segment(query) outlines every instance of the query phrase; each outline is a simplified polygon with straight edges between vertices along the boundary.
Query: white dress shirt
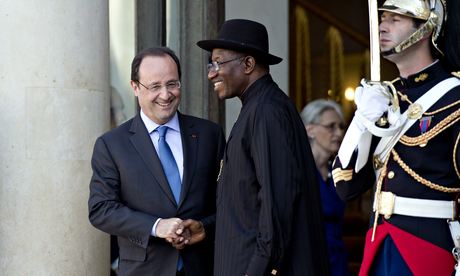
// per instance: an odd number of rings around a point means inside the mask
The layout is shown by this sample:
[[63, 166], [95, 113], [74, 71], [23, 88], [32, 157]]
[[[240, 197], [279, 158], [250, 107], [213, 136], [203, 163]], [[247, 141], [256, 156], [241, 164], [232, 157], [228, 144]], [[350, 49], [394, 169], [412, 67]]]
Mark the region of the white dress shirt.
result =
[[[165, 138], [171, 150], [177, 165], [179, 171], [181, 182], [183, 178], [183, 152], [181, 136], [180, 129], [177, 112], [171, 120], [164, 124], [165, 126], [169, 127]], [[143, 122], [146, 127], [151, 139], [157, 154], [159, 154], [158, 143], [159, 138], [159, 134], [156, 130], [160, 125], [156, 123], [146, 116], [142, 109], [140, 112], [140, 116]], [[158, 218], [154, 224], [152, 228], [151, 235], [156, 237], [156, 228], [161, 218]]]

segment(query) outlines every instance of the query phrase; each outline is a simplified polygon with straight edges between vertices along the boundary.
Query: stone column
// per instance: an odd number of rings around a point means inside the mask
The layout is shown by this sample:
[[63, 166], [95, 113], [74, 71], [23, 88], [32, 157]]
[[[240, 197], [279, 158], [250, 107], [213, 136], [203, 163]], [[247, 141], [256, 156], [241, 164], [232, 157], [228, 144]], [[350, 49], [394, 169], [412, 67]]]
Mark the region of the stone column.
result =
[[225, 127], [225, 114], [224, 103], [219, 100], [208, 80], [206, 66], [209, 61], [209, 54], [197, 46], [196, 42], [200, 40], [215, 38], [221, 25], [224, 20], [225, 10], [225, 0], [204, 0], [202, 1], [178, 1], [176, 8], [178, 16], [176, 16], [178, 29], [169, 31], [175, 32], [175, 35], [178, 39], [178, 45], [173, 46], [181, 59], [182, 71], [182, 84], [183, 84], [180, 109], [183, 113], [192, 115], [203, 118], [209, 119], [218, 123]]
[[166, 38], [165, 23], [166, 4], [164, 0], [136, 0], [136, 7], [136, 53], [146, 48], [157, 46], [164, 46]]
[[109, 128], [108, 31], [108, 0], [102, 0], [20, 0], [2, 0], [0, 4], [0, 32], [2, 39], [0, 46], [0, 261], [0, 275], [109, 275], [109, 236], [91, 227], [88, 221], [88, 186], [91, 174], [90, 159], [95, 138]]

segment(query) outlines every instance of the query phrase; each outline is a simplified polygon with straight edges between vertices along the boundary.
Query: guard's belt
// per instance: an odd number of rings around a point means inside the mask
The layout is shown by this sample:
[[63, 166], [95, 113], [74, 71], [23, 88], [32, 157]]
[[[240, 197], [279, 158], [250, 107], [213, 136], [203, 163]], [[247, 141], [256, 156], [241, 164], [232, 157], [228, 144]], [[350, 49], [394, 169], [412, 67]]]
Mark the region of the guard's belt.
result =
[[379, 214], [381, 214], [388, 219], [394, 214], [418, 217], [448, 219], [456, 219], [456, 205], [455, 201], [434, 200], [410, 198], [397, 196], [390, 192], [381, 192], [379, 203]]

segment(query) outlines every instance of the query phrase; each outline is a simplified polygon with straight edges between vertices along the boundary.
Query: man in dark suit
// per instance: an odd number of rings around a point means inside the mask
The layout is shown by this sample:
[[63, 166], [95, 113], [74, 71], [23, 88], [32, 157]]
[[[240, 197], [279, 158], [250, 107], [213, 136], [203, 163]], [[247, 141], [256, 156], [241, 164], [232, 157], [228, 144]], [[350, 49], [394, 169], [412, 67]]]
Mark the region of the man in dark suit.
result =
[[180, 100], [180, 78], [181, 74], [179, 60], [169, 48], [158, 47], [147, 49], [139, 53], [132, 62], [131, 85], [141, 108], [139, 114], [127, 122], [99, 137], [95, 143], [92, 161], [93, 174], [90, 185], [89, 210], [89, 219], [96, 228], [118, 237], [120, 258], [119, 267], [119, 275], [151, 275], [168, 276], [179, 275], [194, 276], [212, 275], [213, 242], [214, 238], [216, 181], [225, 141], [222, 129], [217, 125], [209, 121], [181, 114], [177, 110]]
[[241, 19], [233, 19], [225, 22], [220, 31], [217, 39], [198, 41], [198, 46], [212, 53], [212, 61], [208, 66], [208, 78], [213, 82], [215, 91], [221, 99], [237, 97], [241, 100], [242, 106], [239, 116], [229, 136], [223, 160], [223, 168], [219, 179], [216, 217], [215, 276], [236, 276], [247, 275], [252, 276], [275, 275], [303, 276], [308, 275], [328, 275], [328, 261], [322, 224], [319, 188], [316, 177], [315, 164], [303, 124], [298, 113], [293, 104], [273, 80], [269, 73], [269, 65], [280, 63], [282, 59], [268, 53], [268, 33], [263, 25], [253, 21]]

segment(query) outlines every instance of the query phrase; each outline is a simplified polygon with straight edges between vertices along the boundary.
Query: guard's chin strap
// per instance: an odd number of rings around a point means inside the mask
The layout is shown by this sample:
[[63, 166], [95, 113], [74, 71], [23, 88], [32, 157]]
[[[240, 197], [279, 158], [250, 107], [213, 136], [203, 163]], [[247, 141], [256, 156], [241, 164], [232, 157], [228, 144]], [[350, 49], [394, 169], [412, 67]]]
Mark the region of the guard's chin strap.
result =
[[403, 41], [398, 45], [391, 49], [390, 50], [381, 52], [382, 56], [388, 56], [392, 54], [399, 53], [403, 51], [421, 40], [428, 35], [432, 33], [436, 26], [437, 17], [433, 12], [432, 14], [427, 21], [417, 30], [410, 36], [405, 40]]

